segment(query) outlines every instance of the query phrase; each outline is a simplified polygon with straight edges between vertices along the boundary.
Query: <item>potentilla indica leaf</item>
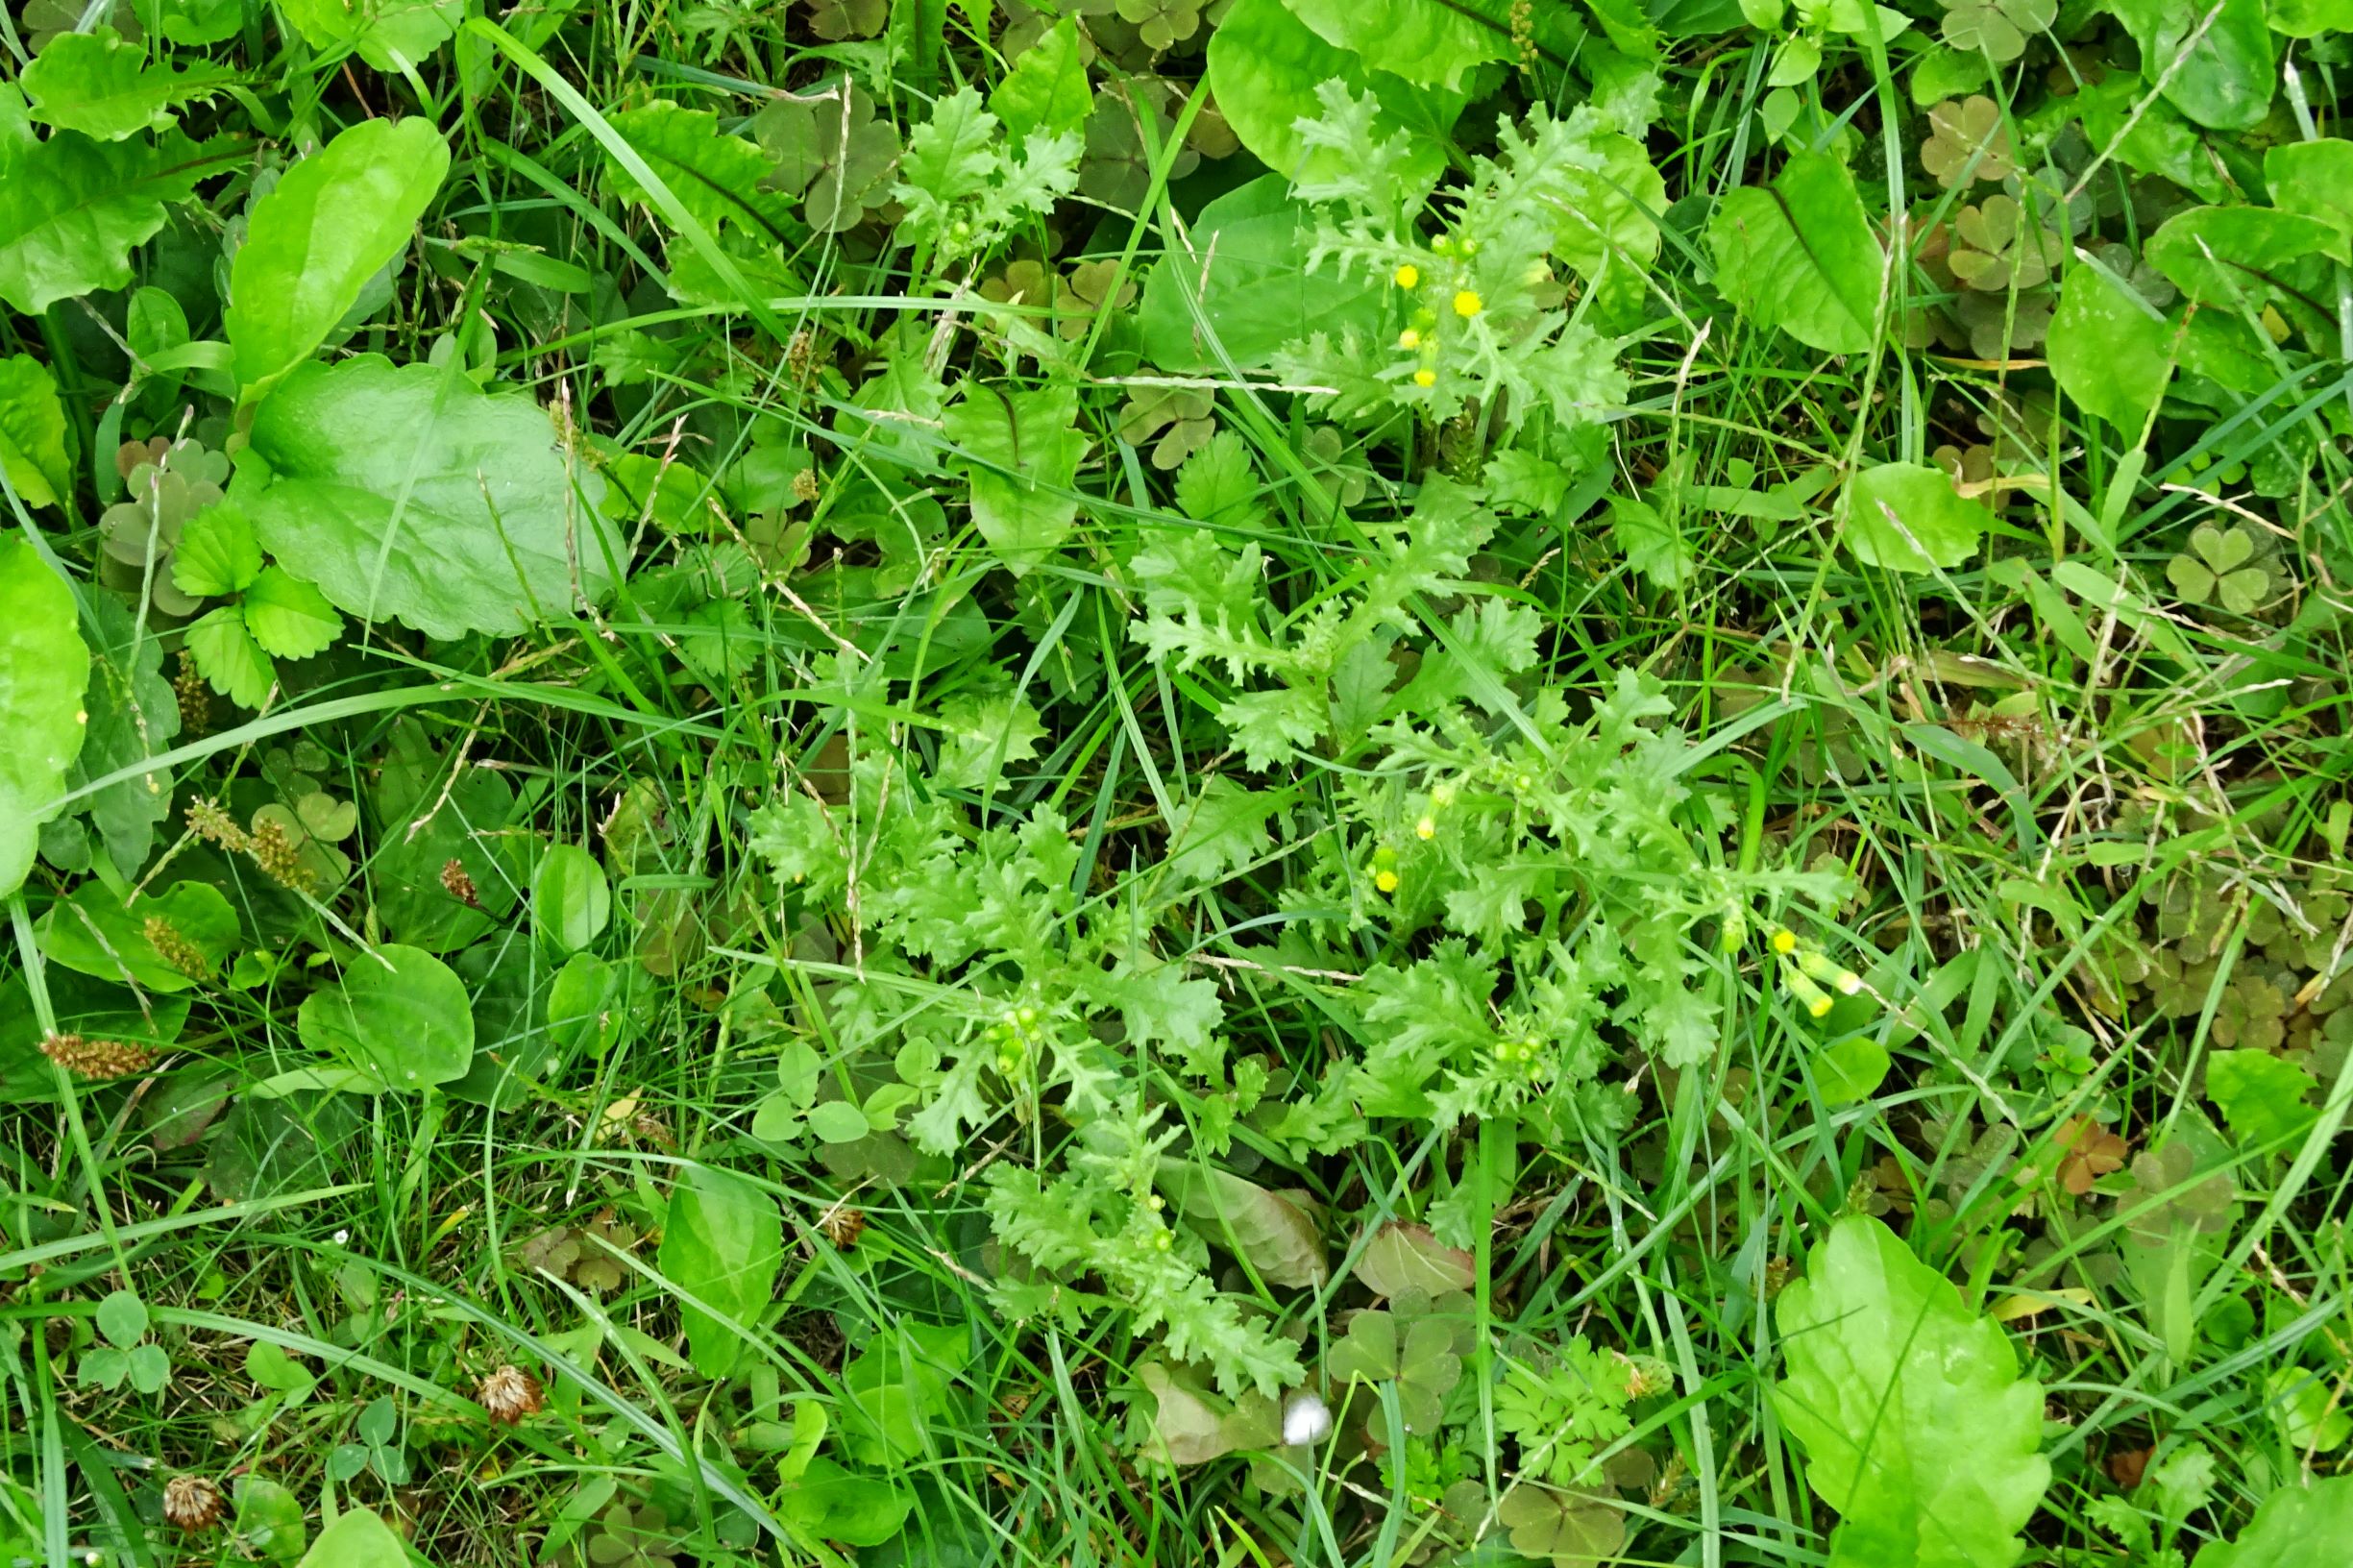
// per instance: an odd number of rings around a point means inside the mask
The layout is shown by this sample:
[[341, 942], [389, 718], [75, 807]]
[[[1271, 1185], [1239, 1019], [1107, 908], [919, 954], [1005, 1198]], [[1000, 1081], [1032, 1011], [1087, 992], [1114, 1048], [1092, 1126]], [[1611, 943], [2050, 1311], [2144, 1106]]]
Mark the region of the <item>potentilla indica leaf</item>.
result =
[[2019, 1534], [2049, 1484], [2050, 1465], [2042, 1458], [2043, 1390], [2035, 1380], [2019, 1376], [2016, 1352], [1998, 1323], [1968, 1309], [1955, 1287], [1876, 1219], [1857, 1214], [1838, 1221], [1809, 1257], [1806, 1275], [1782, 1290], [1777, 1311], [1787, 1369], [1773, 1394], [1780, 1420], [1804, 1449], [1811, 1488], [1843, 1517], [1829, 1543], [1832, 1568], [2009, 1568], [2023, 1549]]

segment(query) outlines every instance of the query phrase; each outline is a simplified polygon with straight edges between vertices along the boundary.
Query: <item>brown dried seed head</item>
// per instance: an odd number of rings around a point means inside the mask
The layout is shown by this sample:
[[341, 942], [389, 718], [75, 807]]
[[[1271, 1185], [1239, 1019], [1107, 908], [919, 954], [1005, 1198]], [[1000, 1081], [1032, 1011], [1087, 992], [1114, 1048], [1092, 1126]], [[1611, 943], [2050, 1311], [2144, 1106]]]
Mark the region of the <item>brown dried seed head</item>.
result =
[[510, 1426], [516, 1425], [544, 1408], [544, 1394], [541, 1384], [527, 1373], [511, 1364], [503, 1364], [484, 1378], [478, 1388], [478, 1399], [494, 1421]]
[[217, 1484], [208, 1477], [184, 1473], [170, 1479], [164, 1487], [162, 1508], [166, 1520], [183, 1531], [195, 1531], [214, 1528], [224, 1516], [225, 1507], [223, 1496]]
[[867, 1224], [867, 1217], [861, 1210], [836, 1204], [819, 1218], [819, 1229], [838, 1249], [846, 1251], [854, 1248]]
[[119, 1041], [90, 1040], [75, 1033], [47, 1036], [40, 1047], [44, 1055], [79, 1077], [101, 1081], [116, 1079], [140, 1072], [155, 1063], [155, 1053]]
[[480, 908], [477, 886], [461, 860], [455, 856], [446, 861], [439, 873], [440, 884], [449, 894], [471, 907]]

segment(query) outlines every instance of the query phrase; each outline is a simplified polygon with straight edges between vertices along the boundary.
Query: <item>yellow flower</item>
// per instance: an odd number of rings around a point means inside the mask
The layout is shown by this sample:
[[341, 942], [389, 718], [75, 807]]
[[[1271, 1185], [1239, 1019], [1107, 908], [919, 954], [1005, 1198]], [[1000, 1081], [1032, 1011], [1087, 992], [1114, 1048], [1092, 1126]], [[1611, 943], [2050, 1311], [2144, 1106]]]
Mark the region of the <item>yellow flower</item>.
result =
[[1431, 816], [1425, 815], [1419, 819], [1415, 825], [1416, 837], [1424, 841], [1432, 840], [1434, 836], [1435, 830], [1434, 821]]
[[1793, 953], [1798, 945], [1796, 936], [1785, 928], [1774, 930], [1770, 938], [1770, 944], [1776, 953], [1785, 955]]
[[1465, 289], [1455, 293], [1453, 306], [1458, 316], [1467, 319], [1477, 316], [1484, 308], [1482, 300], [1476, 292]]
[[1394, 280], [1398, 286], [1409, 290], [1417, 287], [1420, 277], [1418, 268], [1409, 262], [1399, 266], [1394, 273]]
[[1399, 349], [1409, 351], [1418, 348], [1422, 338], [1418, 331], [1408, 328], [1401, 332], [1398, 339]]
[[1374, 880], [1376, 888], [1383, 894], [1393, 894], [1399, 885], [1399, 875], [1394, 871], [1386, 869], [1377, 871]]
[[1417, 386], [1426, 389], [1434, 386], [1436, 378], [1434, 371], [1426, 368], [1415, 372], [1412, 379]]

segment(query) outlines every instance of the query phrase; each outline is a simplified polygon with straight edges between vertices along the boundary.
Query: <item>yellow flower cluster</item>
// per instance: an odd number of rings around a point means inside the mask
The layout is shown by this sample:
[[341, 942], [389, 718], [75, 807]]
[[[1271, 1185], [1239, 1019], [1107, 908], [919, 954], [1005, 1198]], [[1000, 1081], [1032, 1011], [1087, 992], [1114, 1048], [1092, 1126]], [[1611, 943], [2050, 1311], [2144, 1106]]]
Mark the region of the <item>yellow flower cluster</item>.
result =
[[[1400, 331], [1396, 344], [1400, 351], [1416, 355], [1420, 361], [1411, 378], [1415, 385], [1427, 389], [1435, 385], [1440, 346], [1441, 312], [1434, 306], [1423, 305], [1414, 308], [1412, 323]], [[1432, 288], [1445, 302], [1456, 319], [1466, 322], [1480, 316], [1486, 306], [1480, 293], [1457, 281], [1449, 298], [1445, 286], [1433, 278]], [[1421, 293], [1425, 277], [1418, 264], [1408, 262], [1395, 267], [1391, 282], [1408, 295]], [[1431, 242], [1434, 253], [1450, 258], [1477, 254], [1476, 240], [1456, 241], [1442, 234]]]
[[1840, 966], [1815, 943], [1804, 942], [1786, 928], [1775, 927], [1767, 941], [1777, 960], [1783, 985], [1806, 1009], [1810, 1017], [1822, 1019], [1836, 1004], [1831, 992], [1850, 997], [1864, 992], [1864, 982], [1854, 972]]

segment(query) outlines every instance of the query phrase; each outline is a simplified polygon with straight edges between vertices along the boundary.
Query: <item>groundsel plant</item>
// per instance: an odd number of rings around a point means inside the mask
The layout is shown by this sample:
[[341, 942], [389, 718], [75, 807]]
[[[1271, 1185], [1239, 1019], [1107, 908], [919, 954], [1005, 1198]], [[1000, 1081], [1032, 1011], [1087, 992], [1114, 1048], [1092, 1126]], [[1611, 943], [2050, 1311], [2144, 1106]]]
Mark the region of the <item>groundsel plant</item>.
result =
[[1296, 183], [1299, 197], [1336, 209], [1318, 225], [1311, 263], [1336, 262], [1344, 274], [1385, 277], [1397, 293], [1401, 325], [1388, 345], [1314, 335], [1290, 355], [1290, 373], [1305, 380], [1322, 376], [1342, 388], [1340, 411], [1374, 412], [1381, 401], [1438, 423], [1473, 410], [1514, 431], [1541, 410], [1564, 431], [1599, 420], [1624, 404], [1628, 381], [1616, 362], [1618, 341], [1595, 331], [1566, 306], [1567, 289], [1552, 259], [1566, 237], [1584, 233], [1575, 213], [1604, 174], [1608, 122], [1590, 107], [1557, 118], [1538, 105], [1524, 130], [1506, 123], [1498, 130], [1498, 157], [1473, 159], [1469, 184], [1434, 198], [1409, 172], [1409, 144], [1403, 135], [1377, 135], [1375, 100], [1329, 81], [1317, 89], [1325, 113], [1294, 127], [1311, 149], [1333, 152], [1327, 171]]

